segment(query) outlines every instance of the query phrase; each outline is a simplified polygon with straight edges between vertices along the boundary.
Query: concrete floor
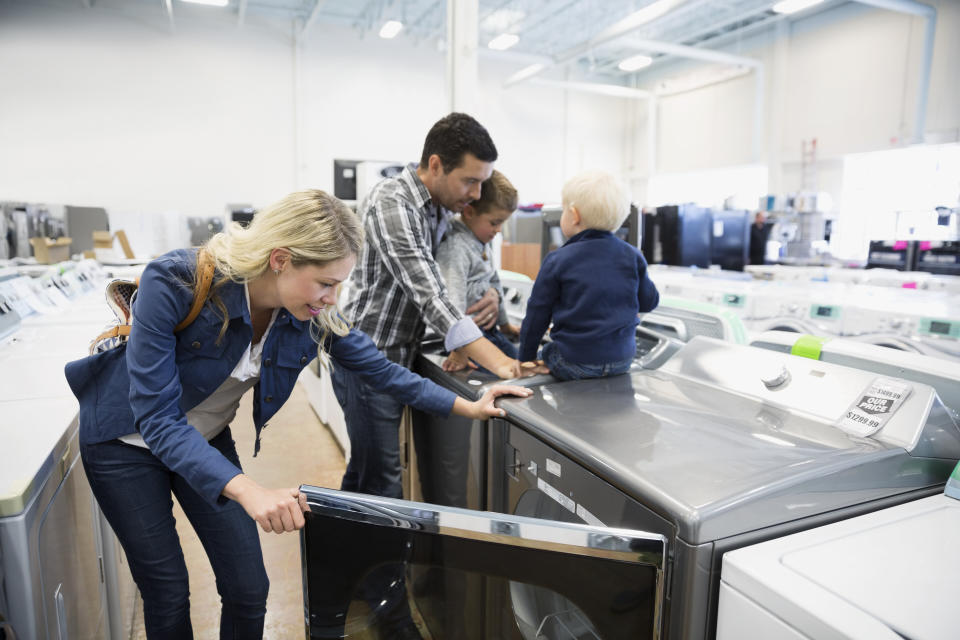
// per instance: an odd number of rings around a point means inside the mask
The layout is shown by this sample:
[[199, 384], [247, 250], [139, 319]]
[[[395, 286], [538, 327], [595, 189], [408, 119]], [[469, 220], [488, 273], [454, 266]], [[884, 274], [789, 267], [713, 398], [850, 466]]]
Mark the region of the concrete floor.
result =
[[[261, 452], [253, 459], [254, 433], [252, 418], [252, 391], [244, 396], [232, 429], [244, 471], [261, 485], [269, 487], [297, 486], [303, 484], [338, 488], [345, 466], [343, 454], [325, 426], [320, 422], [310, 406], [302, 388], [297, 384], [290, 399], [270, 422], [261, 439]], [[261, 542], [270, 583], [264, 637], [268, 639], [303, 638], [304, 634], [302, 579], [298, 533], [266, 534], [261, 531]], [[191, 614], [195, 637], [199, 640], [214, 639], [219, 635], [220, 605], [212, 570], [199, 540], [176, 502], [174, 511], [190, 576]], [[138, 610], [131, 638], [142, 640], [146, 638], [142, 620], [142, 611]]]

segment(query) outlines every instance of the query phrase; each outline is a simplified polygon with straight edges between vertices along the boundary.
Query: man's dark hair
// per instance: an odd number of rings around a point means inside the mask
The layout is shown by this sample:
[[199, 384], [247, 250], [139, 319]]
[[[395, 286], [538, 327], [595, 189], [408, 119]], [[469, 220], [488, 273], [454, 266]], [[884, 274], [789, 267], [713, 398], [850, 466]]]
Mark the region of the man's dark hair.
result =
[[472, 117], [466, 114], [454, 112], [435, 123], [426, 136], [420, 162], [420, 168], [428, 168], [430, 156], [436, 154], [440, 160], [445, 174], [463, 165], [464, 154], [469, 153], [484, 162], [494, 162], [498, 155], [496, 148], [487, 130]]

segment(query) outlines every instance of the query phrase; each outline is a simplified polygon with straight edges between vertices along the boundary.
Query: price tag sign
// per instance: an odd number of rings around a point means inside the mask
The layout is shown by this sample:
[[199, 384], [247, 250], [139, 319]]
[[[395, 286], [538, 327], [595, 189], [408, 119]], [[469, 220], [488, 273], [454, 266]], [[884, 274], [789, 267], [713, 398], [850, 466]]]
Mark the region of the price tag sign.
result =
[[838, 421], [837, 426], [848, 433], [863, 437], [871, 436], [885, 425], [886, 423], [899, 408], [912, 391], [912, 386], [904, 381], [885, 377], [877, 377], [872, 382], [858, 397], [856, 401], [849, 407], [842, 418]]

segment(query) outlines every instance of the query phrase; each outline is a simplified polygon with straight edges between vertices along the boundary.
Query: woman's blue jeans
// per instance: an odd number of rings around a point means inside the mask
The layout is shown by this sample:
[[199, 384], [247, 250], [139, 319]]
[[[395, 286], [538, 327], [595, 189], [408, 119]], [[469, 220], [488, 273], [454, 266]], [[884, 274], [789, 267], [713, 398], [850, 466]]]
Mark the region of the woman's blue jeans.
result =
[[[223, 498], [214, 506], [193, 491], [183, 478], [171, 471], [147, 449], [115, 440], [81, 447], [81, 455], [86, 473], [97, 501], [125, 551], [132, 574], [143, 598], [145, 629], [149, 640], [193, 638], [190, 619], [188, 574], [173, 515], [171, 494], [175, 496], [200, 539], [211, 563], [222, 604], [220, 630], [220, 639], [258, 639], [262, 637], [269, 584], [263, 561], [257, 526], [237, 502]], [[228, 427], [209, 442], [240, 469], [240, 462]]]

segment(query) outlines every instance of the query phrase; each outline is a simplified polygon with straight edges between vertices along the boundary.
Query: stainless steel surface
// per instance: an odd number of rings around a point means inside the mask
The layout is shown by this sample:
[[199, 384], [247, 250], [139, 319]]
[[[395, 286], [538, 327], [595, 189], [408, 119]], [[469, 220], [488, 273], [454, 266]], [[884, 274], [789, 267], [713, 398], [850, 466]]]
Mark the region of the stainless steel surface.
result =
[[[932, 387], [913, 380], [911, 393], [882, 429], [869, 438], [851, 435], [838, 426], [841, 417], [874, 381], [876, 373], [696, 336], [688, 344], [661, 340], [648, 350], [638, 349], [638, 362], [663, 349], [655, 369], [636, 366], [628, 375], [561, 383], [548, 376], [518, 381], [534, 390], [532, 397], [501, 399], [507, 418], [472, 423], [470, 438], [459, 447], [479, 456], [480, 443], [486, 440], [486, 483], [474, 477], [475, 503], [487, 510], [540, 519], [546, 527], [561, 522], [606, 528], [648, 531], [665, 539], [668, 561], [663, 565], [666, 582], [653, 614], [665, 637], [689, 639], [709, 637], [714, 629], [721, 557], [728, 550], [922, 497], [940, 489], [960, 455], [960, 430]], [[533, 566], [524, 586], [449, 576], [464, 556], [431, 556], [434, 569], [425, 568], [414, 546], [409, 554], [382, 560], [394, 563], [391, 585], [405, 563], [414, 604], [432, 612], [423, 619], [438, 620], [435, 612], [456, 611], [481, 637], [535, 638], [537, 624], [552, 624], [570, 600], [558, 590], [541, 592], [531, 585], [551, 577], [550, 564]], [[381, 528], [435, 536], [442, 526], [460, 533], [448, 539], [463, 541], [490, 530], [483, 514], [458, 526], [461, 508], [442, 518], [448, 507], [398, 502], [407, 512], [368, 506], [349, 518], [362, 528], [328, 532], [327, 536], [369, 536], [366, 562], [376, 561], [375, 538]], [[473, 399], [497, 379], [470, 370], [451, 374], [441, 371], [442, 356], [428, 352], [420, 358], [421, 373]], [[564, 621], [577, 630], [571, 637], [616, 637], [614, 615], [602, 613], [603, 630], [579, 614]], [[424, 595], [421, 580], [440, 570], [443, 601]], [[523, 548], [537, 554], [553, 543], [533, 536]], [[450, 623], [443, 617], [438, 637], [452, 637]], [[333, 575], [310, 576], [316, 589]], [[443, 456], [423, 461], [430, 468], [444, 465]], [[427, 427], [435, 432], [451, 425], [442, 420]], [[408, 519], [424, 509], [424, 522]], [[493, 563], [485, 556], [470, 561]]]
[[[844, 366], [922, 383], [934, 387], [941, 401], [951, 410], [955, 420], [960, 420], [960, 362], [950, 361], [921, 354], [909, 349], [896, 350], [873, 342], [868, 343], [850, 338], [834, 338], [823, 343], [819, 360]], [[788, 354], [799, 337], [795, 333], [771, 331], [761, 334], [752, 340], [750, 345]]]
[[658, 534], [614, 528], [601, 528], [562, 522], [553, 522], [547, 525], [540, 519], [463, 509], [378, 497], [304, 485], [299, 488], [311, 513], [402, 529], [419, 531], [498, 544], [533, 546], [545, 543], [555, 550], [566, 554], [607, 558], [623, 562], [648, 564], [662, 570], [664, 565], [665, 538]]
[[0, 519], [0, 559], [3, 563], [7, 611], [2, 612], [18, 638], [102, 638], [107, 636], [103, 579], [100, 569], [100, 550], [93, 523], [95, 507], [78, 454], [78, 443], [75, 424], [52, 452], [53, 464], [45, 467], [36, 482], [38, 489], [21, 513]]
[[908, 401], [875, 438], [859, 438], [843, 432], [833, 424], [873, 378], [873, 374], [822, 363], [790, 362], [791, 381], [771, 391], [760, 381], [764, 367], [783, 365], [779, 354], [697, 338], [657, 370], [604, 379], [542, 385], [530, 398], [503, 400], [510, 419], [625, 492], [678, 522], [680, 536], [692, 543], [714, 540], [895, 494], [941, 484], [960, 453], [960, 432], [931, 388], [917, 383]]

